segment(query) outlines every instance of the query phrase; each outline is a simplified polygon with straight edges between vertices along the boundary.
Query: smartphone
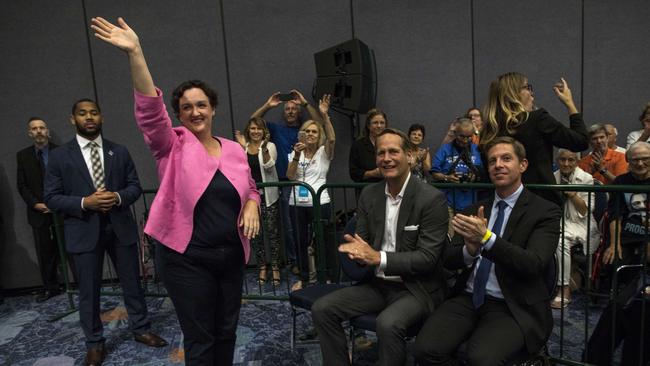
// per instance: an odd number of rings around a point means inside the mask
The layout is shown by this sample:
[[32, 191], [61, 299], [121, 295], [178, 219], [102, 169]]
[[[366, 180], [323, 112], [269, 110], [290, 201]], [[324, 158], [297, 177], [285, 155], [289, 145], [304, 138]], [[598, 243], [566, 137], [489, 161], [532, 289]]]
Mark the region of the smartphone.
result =
[[304, 131], [299, 131], [298, 134], [298, 141], [304, 143], [306, 139], [306, 132]]
[[280, 101], [284, 102], [294, 100], [295, 98], [293, 94], [289, 93], [287, 94], [279, 94], [278, 96]]

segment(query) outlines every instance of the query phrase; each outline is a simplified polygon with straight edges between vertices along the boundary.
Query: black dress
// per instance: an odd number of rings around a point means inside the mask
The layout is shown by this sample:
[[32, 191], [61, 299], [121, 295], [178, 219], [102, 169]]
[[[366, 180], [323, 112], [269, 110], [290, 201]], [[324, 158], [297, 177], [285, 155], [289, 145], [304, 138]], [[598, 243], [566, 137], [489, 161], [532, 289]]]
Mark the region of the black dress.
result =
[[383, 179], [374, 177], [365, 179], [363, 177], [365, 172], [369, 170], [373, 170], [377, 168], [376, 163], [376, 150], [369, 137], [365, 136], [355, 141], [351, 146], [349, 158], [349, 171], [351, 179], [355, 182], [377, 182]]
[[[539, 109], [529, 113], [528, 119], [515, 129], [515, 133], [511, 136], [523, 144], [526, 150], [526, 155], [528, 162], [528, 169], [523, 173], [522, 180], [524, 184], [556, 184], [552, 169], [553, 159], [553, 146], [577, 152], [585, 150], [589, 147], [589, 138], [585, 124], [580, 113], [570, 115], [569, 128], [555, 119], [544, 109]], [[563, 200], [560, 192], [547, 190], [538, 190], [533, 191], [540, 196], [561, 206]], [[505, 132], [499, 135], [506, 135]]]

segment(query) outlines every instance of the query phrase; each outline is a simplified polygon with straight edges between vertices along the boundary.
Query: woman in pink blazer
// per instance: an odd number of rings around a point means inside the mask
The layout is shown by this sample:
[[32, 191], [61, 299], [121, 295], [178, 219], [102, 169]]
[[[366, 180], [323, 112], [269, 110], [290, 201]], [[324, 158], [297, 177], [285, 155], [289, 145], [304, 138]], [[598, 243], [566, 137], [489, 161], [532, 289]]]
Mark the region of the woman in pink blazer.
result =
[[202, 81], [194, 80], [183, 82], [173, 91], [171, 101], [175, 116], [181, 121], [181, 127], [173, 127], [162, 99], [162, 92], [155, 87], [136, 33], [119, 17], [117, 27], [102, 18], [92, 18], [92, 27], [96, 37], [126, 52], [130, 62], [135, 98], [135, 114], [138, 125], [157, 163], [160, 187], [152, 204], [145, 230], [147, 234], [160, 242], [162, 278], [175, 308], [184, 335], [185, 365], [232, 365], [240, 303], [244, 266], [250, 255], [249, 239], [257, 235], [259, 228], [259, 208], [260, 196], [252, 179], [245, 153], [237, 143], [211, 134], [212, 121], [217, 103], [217, 94]]

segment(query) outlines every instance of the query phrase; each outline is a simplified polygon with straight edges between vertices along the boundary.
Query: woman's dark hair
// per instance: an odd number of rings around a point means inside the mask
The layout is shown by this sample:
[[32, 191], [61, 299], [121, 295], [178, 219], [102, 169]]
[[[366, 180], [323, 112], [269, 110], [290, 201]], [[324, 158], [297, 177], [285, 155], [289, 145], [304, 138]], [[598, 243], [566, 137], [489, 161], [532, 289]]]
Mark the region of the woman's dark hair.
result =
[[648, 103], [644, 108], [640, 116], [639, 115], [639, 120], [642, 124], [643, 126], [643, 122], [645, 118], [645, 116], [649, 111], [650, 113], [650, 103]]
[[466, 110], [465, 117], [472, 119], [471, 118], [469, 114], [470, 114], [470, 112], [475, 110], [479, 112], [480, 117], [482, 118], [483, 116], [481, 109], [477, 107], [473, 106], [474, 107], [470, 107], [467, 111]]
[[407, 135], [410, 137], [410, 134], [414, 131], [420, 130], [422, 132], [423, 138], [426, 134], [426, 133], [424, 125], [416, 123], [414, 124], [413, 124], [409, 127]]
[[171, 104], [173, 109], [176, 116], [180, 113], [180, 108], [179, 101], [185, 91], [193, 88], [197, 88], [202, 90], [208, 98], [212, 108], [216, 108], [218, 103], [218, 99], [217, 92], [204, 82], [200, 80], [189, 80], [183, 82], [174, 89], [171, 96]]
[[371, 109], [367, 112], [367, 114], [366, 119], [364, 127], [364, 136], [370, 136], [370, 133], [368, 125], [369, 125], [371, 121], [375, 116], [379, 115], [383, 116], [383, 117], [386, 122], [386, 126], [388, 126], [388, 119], [385, 112], [384, 113], [381, 109], [375, 108]]

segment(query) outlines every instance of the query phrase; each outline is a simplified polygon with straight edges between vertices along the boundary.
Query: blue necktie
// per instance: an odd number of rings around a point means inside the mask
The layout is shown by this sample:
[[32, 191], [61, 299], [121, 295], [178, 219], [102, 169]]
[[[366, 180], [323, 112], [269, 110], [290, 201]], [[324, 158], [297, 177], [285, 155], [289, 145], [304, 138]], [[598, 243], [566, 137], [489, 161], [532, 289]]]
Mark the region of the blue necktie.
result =
[[[486, 290], [486, 286], [492, 265], [491, 261], [485, 257], [482, 257], [474, 279], [473, 292], [472, 299], [475, 309], [478, 309], [484, 302]], [[505, 209], [507, 205], [505, 201], [502, 200], [497, 203], [498, 214], [497, 212], [497, 217], [491, 229], [493, 235], [500, 235], [505, 215]]]

